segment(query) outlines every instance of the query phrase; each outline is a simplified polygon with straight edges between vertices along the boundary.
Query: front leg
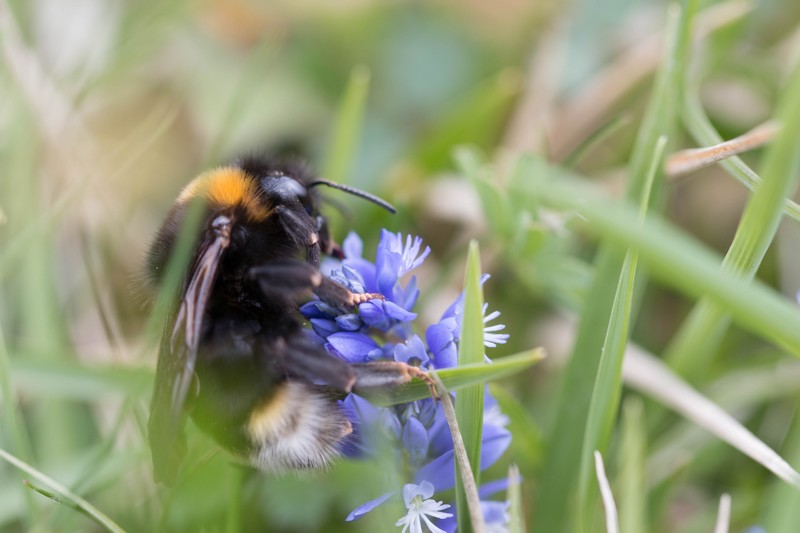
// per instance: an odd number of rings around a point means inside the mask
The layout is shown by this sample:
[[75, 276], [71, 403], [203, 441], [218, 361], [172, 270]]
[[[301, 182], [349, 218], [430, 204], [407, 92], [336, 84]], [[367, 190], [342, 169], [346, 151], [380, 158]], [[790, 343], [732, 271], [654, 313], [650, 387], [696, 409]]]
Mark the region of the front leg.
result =
[[371, 293], [354, 293], [342, 285], [323, 275], [318, 269], [311, 265], [298, 260], [287, 260], [285, 261], [275, 261], [250, 269], [249, 274], [250, 278], [258, 282], [263, 293], [267, 298], [284, 302], [296, 302], [310, 299], [313, 293], [317, 294], [323, 302], [345, 312], [349, 312], [359, 304], [374, 299], [383, 299], [383, 295]]
[[265, 297], [269, 300], [288, 304], [294, 304], [299, 301], [310, 299], [315, 288], [321, 284], [323, 276], [318, 269], [307, 263], [297, 260], [288, 260], [286, 261], [273, 261], [257, 267], [251, 268], [248, 273], [251, 280], [256, 281]]
[[282, 205], [275, 208], [275, 215], [278, 219], [287, 235], [300, 247], [306, 250], [307, 263], [319, 269], [321, 252], [320, 237], [316, 227], [317, 223], [313, 220], [304, 212]]
[[314, 289], [314, 293], [325, 303], [343, 312], [349, 312], [358, 305], [374, 299], [384, 300], [384, 295], [376, 293], [354, 293], [341, 284], [327, 277], [323, 276], [320, 282]]
[[432, 398], [438, 398], [435, 387], [435, 382], [429, 374], [419, 368], [401, 362], [383, 361], [350, 364], [327, 352], [320, 346], [308, 340], [300, 334], [287, 340], [278, 351], [283, 358], [283, 363], [287, 372], [292, 376], [326, 384], [341, 392], [347, 393], [351, 392], [368, 397], [391, 397], [391, 390], [407, 383], [416, 378], [422, 380], [429, 386]]

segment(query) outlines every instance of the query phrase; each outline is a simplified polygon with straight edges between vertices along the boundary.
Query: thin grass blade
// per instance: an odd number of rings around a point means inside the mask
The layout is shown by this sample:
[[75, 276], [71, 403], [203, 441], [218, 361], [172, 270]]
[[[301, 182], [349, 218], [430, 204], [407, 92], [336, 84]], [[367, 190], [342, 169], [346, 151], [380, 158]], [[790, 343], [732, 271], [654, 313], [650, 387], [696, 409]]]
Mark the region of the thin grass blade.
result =
[[[464, 307], [459, 348], [459, 365], [473, 365], [487, 367], [494, 366], [484, 364], [483, 323], [483, 294], [480, 280], [481, 274], [479, 246], [474, 240], [470, 243], [467, 261], [464, 292]], [[483, 423], [484, 384], [476, 384], [462, 388], [457, 394], [455, 406], [458, 422], [476, 484], [480, 483], [480, 460]], [[467, 532], [472, 531], [469, 518], [467, 498], [463, 487], [459, 480], [461, 473], [457, 468], [456, 477], [456, 503], [459, 531]]]
[[522, 483], [519, 470], [517, 466], [513, 464], [509, 466], [508, 475], [508, 495], [509, 507], [508, 511], [509, 517], [509, 533], [526, 533], [526, 529], [521, 487]]
[[[592, 394], [583, 442], [582, 469], [580, 479], [579, 506], [584, 517], [589, 517], [594, 504], [594, 499], [590, 490], [592, 451], [605, 449], [618, 409], [622, 386], [622, 364], [628, 339], [633, 303], [638, 254], [634, 248], [626, 253], [621, 272], [619, 276], [597, 374]], [[661, 164], [666, 144], [666, 137], [661, 136], [657, 142], [640, 200], [639, 223], [645, 218], [650, 202], [650, 194], [657, 170]]]
[[67, 488], [25, 462], [10, 454], [4, 450], [0, 449], [0, 457], [21, 471], [35, 479], [39, 482], [51, 488], [58, 497], [67, 502], [72, 506], [79, 508], [83, 512], [91, 517], [99, 524], [108, 531], [116, 533], [122, 533], [125, 531], [110, 518], [83, 498], [73, 493]]
[[627, 398], [623, 405], [622, 444], [620, 448], [617, 461], [620, 466], [619, 480], [620, 492], [620, 502], [619, 506], [621, 530], [625, 532], [629, 531], [643, 533], [647, 533], [647, 489], [645, 481], [646, 435], [647, 430], [644, 419], [644, 410], [642, 402], [638, 397]]
[[594, 451], [593, 454], [595, 465], [595, 471], [599, 486], [606, 517], [606, 529], [607, 533], [619, 533], [619, 526], [616, 506], [609, 482], [606, 475], [601, 453], [598, 451]]
[[[639, 260], [646, 264], [648, 273], [684, 293], [696, 298], [707, 297], [732, 315], [739, 325], [773, 342], [800, 357], [800, 313], [795, 305], [779, 295], [758, 280], [751, 281], [736, 273], [720, 269], [721, 258], [706, 247], [660, 218], [651, 216], [642, 224], [638, 224], [638, 211], [632, 206], [622, 202], [608, 200], [604, 194], [563, 170], [551, 168], [550, 173], [558, 176], [558, 180], [547, 180], [547, 184], [530, 184], [518, 192], [556, 208], [577, 213], [586, 221], [584, 228], [622, 246], [639, 248]], [[540, 165], [535, 174], [528, 174], [533, 181], [547, 172]]]
[[720, 499], [717, 518], [714, 528], [714, 533], [729, 533], [731, 507], [731, 496], [728, 494], [723, 494]]
[[[460, 391], [467, 387], [481, 386], [487, 382], [496, 380], [519, 372], [544, 359], [544, 351], [540, 348], [527, 351], [497, 359], [490, 366], [482, 362], [437, 371], [438, 376], [449, 391]], [[410, 382], [380, 396], [369, 398], [374, 404], [386, 406], [414, 401], [430, 397], [430, 387], [420, 379], [415, 379]]]
[[800, 490], [800, 475], [785, 460], [723, 409], [693, 388], [667, 367], [662, 361], [633, 346], [628, 349], [623, 369], [626, 384], [694, 422], [761, 464], [781, 479]]
[[[787, 197], [796, 189], [800, 174], [800, 99], [796, 98], [800, 91], [800, 66], [798, 66], [786, 86], [775, 117], [782, 125], [774, 141], [767, 149], [763, 171], [763, 179], [747, 203], [732, 243], [722, 263], [722, 269], [740, 274], [747, 279], [753, 278], [774, 238], [783, 215]], [[664, 358], [682, 375], [691, 376], [702, 373], [717, 350], [730, 322], [730, 315], [726, 307], [703, 297], [692, 311], [665, 351]], [[689, 120], [699, 122], [696, 127], [709, 135], [714, 130], [703, 127], [705, 118], [696, 96], [690, 96], [687, 103], [692, 113], [699, 115]], [[740, 161], [729, 166], [738, 177], [749, 175], [744, 169], [750, 170]]]

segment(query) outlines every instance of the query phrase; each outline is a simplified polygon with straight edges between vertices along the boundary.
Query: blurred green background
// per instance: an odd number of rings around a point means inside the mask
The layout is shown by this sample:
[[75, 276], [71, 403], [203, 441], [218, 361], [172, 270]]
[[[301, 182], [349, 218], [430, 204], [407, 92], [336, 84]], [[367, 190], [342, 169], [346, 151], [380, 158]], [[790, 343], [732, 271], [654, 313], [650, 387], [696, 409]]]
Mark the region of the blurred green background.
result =
[[[393, 218], [368, 204], [331, 193], [346, 206], [346, 215], [330, 214], [337, 239], [355, 229], [373, 250], [381, 227], [418, 235], [434, 250], [420, 273], [420, 324], [433, 323], [461, 289], [467, 241], [480, 240], [490, 309], [500, 309], [511, 342], [491, 352], [496, 357], [543, 344], [551, 354], [546, 363], [494, 385], [511, 410], [515, 442], [496, 469], [501, 477], [511, 462], [520, 465], [529, 530], [538, 531], [533, 500], [544, 490], [540, 476], [556, 409], [557, 386], [573, 334], [572, 317], [585, 307], [595, 245], [557, 213], [537, 212], [514, 238], [502, 238], [484, 214], [479, 191], [455, 170], [451, 154], [459, 144], [474, 145], [493, 158], [500, 185], [517, 155], [530, 152], [577, 171], [616, 196], [622, 188], [634, 142], [662, 55], [667, 1], [574, 1], [297, 1], [19, 0], [0, 3], [0, 385], [4, 389], [0, 446], [75, 490], [131, 531], [389, 531], [403, 509], [391, 508], [346, 525], [344, 516], [385, 489], [373, 463], [340, 463], [330, 473], [275, 479], [241, 472], [193, 430], [196, 470], [173, 492], [153, 485], [144, 431], [156, 352], [147, 331], [151, 295], [141, 279], [141, 264], [150, 240], [180, 189], [202, 170], [249, 151], [290, 150], [302, 154], [326, 176], [377, 193], [400, 208]], [[790, 0], [704, 3], [695, 25], [703, 43], [685, 66], [707, 115], [724, 139], [739, 135], [771, 117], [800, 43], [800, 3]], [[776, 478], [750, 459], [647, 402], [648, 477], [645, 523], [654, 531], [711, 531], [720, 493], [733, 494], [733, 532], [763, 522], [777, 509]], [[799, 451], [784, 443], [797, 406], [798, 387], [768, 379], [790, 357], [734, 325], [708, 359], [681, 372], [699, 390], [730, 400], [733, 413], [772, 448]], [[731, 242], [748, 192], [717, 166], [666, 186], [663, 203], [667, 218], [722, 254]], [[99, 527], [77, 512], [26, 489], [14, 468], [0, 463], [0, 531], [84, 531]], [[656, 355], [663, 351], [694, 303], [672, 289], [650, 283], [642, 299], [632, 338]], [[800, 286], [797, 222], [784, 224], [758, 275], [791, 299]], [[341, 129], [345, 95], [366, 91], [366, 104]], [[761, 376], [742, 400], [736, 377]], [[698, 145], [683, 131], [671, 140], [673, 149]], [[610, 461], [625, 462], [614, 436]], [[743, 157], [758, 169], [761, 149]]]

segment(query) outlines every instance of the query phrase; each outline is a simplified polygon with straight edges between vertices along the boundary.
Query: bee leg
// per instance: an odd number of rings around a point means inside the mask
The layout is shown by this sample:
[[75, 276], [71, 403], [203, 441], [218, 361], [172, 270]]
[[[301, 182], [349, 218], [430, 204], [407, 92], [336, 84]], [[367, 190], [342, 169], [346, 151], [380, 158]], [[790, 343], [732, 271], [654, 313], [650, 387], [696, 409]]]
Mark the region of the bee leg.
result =
[[390, 394], [392, 388], [405, 384], [415, 378], [422, 380], [429, 386], [432, 398], [438, 398], [434, 381], [428, 373], [421, 369], [404, 363], [387, 361], [350, 364], [328, 353], [320, 346], [299, 335], [289, 340], [284, 349], [285, 357], [283, 363], [286, 370], [292, 376], [326, 384], [342, 392], [352, 392], [369, 397]]
[[293, 302], [310, 298], [312, 293], [316, 293], [324, 302], [343, 311], [348, 312], [357, 305], [373, 299], [384, 299], [383, 295], [372, 293], [354, 293], [342, 285], [321, 274], [319, 270], [307, 263], [300, 261], [276, 261], [250, 269], [249, 273], [250, 279], [257, 281], [264, 295], [271, 299], [277, 299], [281, 301]]
[[283, 206], [277, 206], [276, 211], [277, 217], [289, 237], [300, 246], [306, 248], [307, 252], [307, 263], [315, 267], [319, 268], [321, 251], [320, 240], [320, 236], [315, 226], [316, 222], [307, 217], [300, 216], [292, 209], [286, 208]]
[[288, 339], [283, 351], [284, 357], [283, 364], [288, 374], [292, 376], [326, 384], [342, 392], [350, 392], [356, 381], [356, 372], [349, 363], [330, 354], [323, 348], [300, 335]]
[[304, 261], [276, 261], [250, 269], [249, 274], [250, 279], [257, 281], [261, 290], [268, 298], [283, 301], [292, 302], [310, 298], [314, 289], [321, 284], [324, 277], [317, 268], [305, 262]]
[[358, 363], [349, 365], [355, 372], [355, 383], [353, 387], [353, 392], [368, 397], [372, 395], [384, 395], [393, 388], [407, 383], [415, 378], [420, 379], [426, 383], [429, 388], [432, 397], [438, 399], [438, 394], [436, 390], [436, 384], [432, 377], [425, 371], [417, 367], [400, 362], [383, 361], [381, 362]]
[[357, 305], [373, 299], [377, 299], [384, 300], [384, 296], [376, 293], [354, 293], [339, 283], [323, 275], [319, 283], [314, 289], [314, 293], [324, 302], [342, 311], [349, 312]]

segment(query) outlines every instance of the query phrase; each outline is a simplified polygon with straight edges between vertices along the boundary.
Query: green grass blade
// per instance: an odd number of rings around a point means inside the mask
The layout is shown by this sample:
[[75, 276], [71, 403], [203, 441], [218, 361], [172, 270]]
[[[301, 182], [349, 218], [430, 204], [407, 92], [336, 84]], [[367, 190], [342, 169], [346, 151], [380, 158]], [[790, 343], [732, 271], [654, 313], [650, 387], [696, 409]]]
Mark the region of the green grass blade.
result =
[[563, 159], [562, 165], [568, 168], [573, 168], [577, 166], [583, 158], [602, 143], [625, 127], [629, 126], [631, 121], [630, 115], [625, 114], [613, 118], [604, 124], [589, 136], [584, 141]]
[[[19, 456], [27, 460], [33, 460], [33, 451], [30, 440], [25, 428], [17, 414], [17, 406], [12, 389], [11, 382], [10, 360], [5, 339], [5, 335], [1, 324], [0, 327], [0, 398], [3, 404], [4, 434], [10, 437], [9, 444], [13, 444], [13, 448]], [[31, 495], [25, 494], [25, 502], [28, 513], [29, 526], [34, 526], [38, 515], [35, 503]]]
[[[464, 294], [464, 305], [459, 348], [459, 365], [484, 365], [483, 325], [483, 296], [480, 280], [481, 274], [478, 242], [474, 241], [470, 243], [467, 261]], [[456, 415], [476, 484], [480, 482], [480, 462], [483, 419], [484, 385], [476, 384], [462, 388], [457, 395], [455, 405]], [[459, 531], [466, 532], [472, 531], [466, 496], [462, 485], [459, 481], [460, 472], [456, 472], [456, 507]]]
[[337, 111], [326, 160], [322, 166], [323, 177], [336, 182], [345, 183], [351, 181], [349, 177], [358, 148], [370, 82], [370, 70], [364, 66], [356, 66], [351, 73], [349, 81]]
[[[798, 382], [800, 382], [800, 361], [792, 361], [776, 366], [772, 363], [766, 363], [757, 367], [749, 366], [727, 373], [704, 388], [704, 394], [728, 413], [759, 413], [763, 406], [776, 402], [781, 402], [796, 395]], [[656, 487], [685, 467], [687, 463], [697, 457], [706, 455], [708, 449], [716, 444], [716, 438], [701, 427], [688, 420], [678, 422], [666, 431], [660, 432], [647, 456], [647, 483], [649, 487]], [[626, 374], [626, 383], [631, 384], [630, 376]], [[745, 424], [750, 418], [742, 419], [740, 414], [739, 419]], [[781, 354], [772, 354], [772, 361]]]
[[[763, 520], [758, 522], [764, 525], [765, 531], [772, 533], [794, 533], [800, 520], [800, 492], [784, 483], [776, 482], [766, 493], [764, 500]], [[785, 455], [790, 458], [792, 464], [800, 464], [800, 417], [796, 412], [783, 449]]]
[[533, 479], [538, 475], [545, 449], [544, 437], [539, 427], [526, 406], [509, 390], [495, 383], [490, 383], [489, 389], [492, 396], [497, 402], [502, 413], [508, 417], [509, 421], [507, 428], [513, 436], [509, 450], [510, 456], [515, 458], [517, 468], [522, 474], [525, 479]]
[[[595, 276], [585, 301], [591, 303], [584, 308], [572, 353], [563, 377], [555, 415], [555, 423], [549, 439], [550, 445], [540, 483], [548, 489], [539, 491], [536, 504], [537, 524], [542, 531], [567, 531], [573, 518], [572, 507], [581, 469], [582, 445], [595, 377], [606, 332], [606, 327], [612, 306], [616, 287], [624, 260], [618, 249], [609, 243], [603, 243], [597, 255]], [[645, 184], [651, 157], [661, 135], [671, 138], [677, 123], [680, 96], [690, 43], [691, 25], [696, 7], [695, 0], [688, 0], [682, 3], [683, 9], [672, 3], [666, 34], [669, 39], [644, 121], [641, 125], [629, 168], [630, 180], [627, 185], [626, 197], [630, 199], [639, 199]], [[524, 183], [532, 179], [532, 175], [519, 171], [519, 179], [513, 182], [513, 188], [525, 188]], [[662, 181], [660, 171], [652, 195], [652, 202], [657, 203], [660, 196]]]
[[12, 441], [16, 452], [19, 456], [29, 460], [33, 457], [32, 450], [29, 439], [24, 430], [24, 428], [17, 417], [16, 404], [13, 393], [11, 383], [11, 364], [5, 340], [5, 335], [2, 327], [0, 325], [0, 391], [4, 414], [5, 435], [10, 435]]
[[626, 399], [623, 405], [622, 443], [618, 455], [620, 495], [619, 501], [620, 525], [621, 532], [629, 532], [647, 533], [647, 504], [645, 478], [646, 439], [646, 428], [644, 420], [644, 408], [641, 400], [635, 397]]
[[[682, 122], [694, 140], [701, 146], [714, 146], [725, 141], [717, 131], [704, 111], [700, 97], [699, 87], [694, 84], [687, 84], [684, 93], [684, 105], [682, 115]], [[752, 191], [757, 191], [762, 181], [761, 177], [753, 170], [738, 156], [734, 156], [719, 162], [719, 165], [742, 184]], [[786, 215], [795, 220], [800, 222], [800, 205], [788, 198], [784, 202], [783, 210]]]
[[540, 183], [518, 193], [539, 197], [541, 201], [553, 207], [578, 212], [587, 222], [584, 227], [590, 232], [626, 247], [639, 248], [639, 259], [647, 265], [648, 272], [663, 282], [692, 297], [699, 298], [706, 296], [718, 305], [728, 310], [739, 325], [785, 348], [800, 358], [800, 314], [795, 306], [758, 280], [750, 280], [736, 273], [720, 269], [721, 258], [708, 248], [658, 217], [649, 216], [643, 224], [638, 224], [638, 212], [634, 207], [624, 202], [610, 200], [595, 188], [584, 183], [563, 170], [552, 169], [559, 179], [548, 181], [546, 186]]
[[614, 422], [621, 393], [621, 368], [629, 331], [635, 279], [638, 258], [635, 251], [631, 251], [626, 254], [620, 274], [608, 324], [606, 336], [601, 353], [599, 365], [592, 393], [583, 441], [579, 482], [579, 510], [584, 520], [591, 520], [592, 512], [594, 508], [596, 492], [592, 483], [595, 469], [594, 451], [604, 451]]
[[80, 513], [104, 527], [106, 526], [97, 520], [93, 515], [84, 508], [77, 504], [69, 500], [64, 498], [53, 492], [40, 487], [26, 480], [24, 481], [24, 485], [33, 491], [38, 493], [54, 502]]
[[[590, 517], [594, 504], [594, 491], [590, 491], [593, 469], [593, 455], [595, 451], [604, 452], [616, 417], [622, 388], [622, 365], [629, 334], [638, 256], [638, 252], [634, 249], [626, 253], [613, 302], [606, 335], [592, 394], [583, 442], [582, 463], [579, 487], [579, 508], [583, 517]], [[639, 223], [645, 218], [650, 199], [650, 194], [656, 173], [661, 164], [667, 139], [662, 136], [657, 143], [640, 201]]]
[[89, 365], [67, 360], [50, 362], [44, 362], [27, 359], [15, 359], [11, 361], [10, 372], [15, 387], [27, 396], [34, 398], [55, 398], [71, 400], [88, 401], [98, 400], [105, 397], [123, 395], [133, 397], [142, 397], [149, 393], [153, 380], [153, 372], [151, 368]]
[[[544, 356], [544, 352], [541, 348], [537, 348], [497, 359], [492, 364], [476, 363], [440, 370], [436, 372], [448, 391], [460, 391], [466, 387], [478, 385], [517, 373], [542, 360]], [[387, 406], [414, 401], [430, 397], [430, 390], [427, 384], [421, 380], [415, 378], [411, 382], [377, 397], [370, 396], [370, 400], [377, 405]]]
[[[786, 87], [776, 117], [783, 125], [776, 138], [767, 150], [763, 173], [763, 180], [751, 197], [744, 211], [732, 243], [722, 263], [723, 270], [741, 274], [744, 278], [753, 279], [775, 235], [783, 214], [786, 199], [796, 187], [800, 173], [800, 101], [797, 97], [800, 92], [800, 68], [797, 68]], [[689, 376], [702, 372], [717, 350], [730, 321], [730, 317], [726, 309], [704, 298], [695, 307], [665, 352], [665, 358], [678, 373]], [[695, 113], [703, 114], [695, 108]]]
[[800, 474], [777, 453], [717, 404], [693, 388], [665, 365], [661, 360], [639, 349], [633, 349], [626, 355], [625, 370], [626, 383], [632, 388], [670, 408], [731, 445], [742, 453], [747, 455], [796, 489], [800, 491]]
[[56, 495], [71, 505], [76, 507], [86, 514], [108, 531], [116, 533], [124, 533], [123, 529], [101, 511], [79, 496], [73, 493], [67, 488], [18, 458], [10, 454], [4, 450], [0, 449], [0, 457], [21, 471], [54, 490]]

